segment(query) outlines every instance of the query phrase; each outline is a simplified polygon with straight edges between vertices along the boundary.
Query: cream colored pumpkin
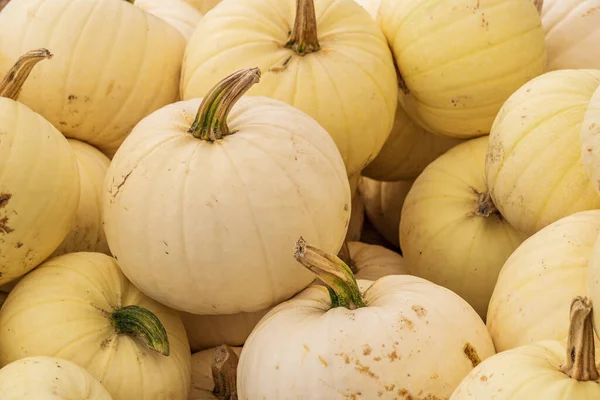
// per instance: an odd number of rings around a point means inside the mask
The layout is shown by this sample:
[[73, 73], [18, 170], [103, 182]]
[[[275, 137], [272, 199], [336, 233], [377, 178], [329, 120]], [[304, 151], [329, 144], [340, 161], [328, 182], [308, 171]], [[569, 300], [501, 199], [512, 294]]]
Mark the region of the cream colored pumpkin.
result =
[[36, 357], [27, 357], [13, 362], [0, 369], [0, 392], [3, 400], [91, 400], [114, 400], [105, 388], [86, 370], [73, 362], [61, 358], [38, 356]]
[[489, 301], [499, 272], [506, 260], [526, 237], [507, 222], [498, 211], [489, 196], [485, 178], [485, 159], [488, 143], [488, 136], [465, 142], [450, 150], [429, 165], [413, 184], [405, 200], [401, 215], [399, 232], [401, 248], [410, 273], [425, 278], [452, 290], [471, 304], [481, 317], [485, 318]]
[[[337, 259], [299, 241], [295, 256], [308, 266], [335, 292], [339, 301], [339, 307], [332, 307], [332, 298], [325, 287], [316, 285], [304, 290], [292, 299], [277, 306], [261, 320], [246, 342], [239, 361], [238, 372], [238, 395], [240, 399], [254, 398], [291, 399], [335, 399], [358, 398], [370, 399], [425, 398], [447, 398], [462, 379], [477, 363], [494, 354], [493, 344], [483, 323], [474, 310], [453, 292], [419, 278], [406, 275], [390, 275], [375, 281], [360, 280], [357, 285], [349, 268]], [[336, 276], [335, 283], [327, 278]], [[443, 353], [443, 363], [439, 357]]]
[[355, 269], [355, 275], [356, 279], [369, 280], [374, 281], [385, 276], [392, 275], [400, 275], [407, 274], [407, 268], [401, 255], [396, 252], [381, 246], [363, 243], [357, 241], [353, 242], [347, 242], [351, 260]]
[[23, 88], [19, 100], [44, 117], [66, 136], [87, 142], [111, 156], [138, 121], [153, 111], [177, 100], [180, 69], [186, 41], [177, 30], [162, 20], [123, 0], [12, 0], [0, 14], [0, 74], [4, 74], [21, 54], [33, 48], [46, 47], [56, 54], [51, 61], [39, 65]]
[[546, 34], [546, 45], [548, 57], [548, 70], [565, 69], [584, 69], [589, 68], [600, 69], [600, 49], [597, 44], [600, 40], [600, 0], [543, 0], [542, 17], [543, 27]]
[[351, 203], [351, 216], [348, 228], [346, 235], [345, 241], [359, 241], [361, 236], [364, 223], [365, 215], [365, 210], [361, 195], [357, 192], [353, 197]]
[[[115, 400], [186, 399], [190, 383], [190, 351], [183, 324], [177, 313], [143, 295], [138, 289], [127, 280], [114, 259], [99, 253], [72, 253], [49, 260], [28, 274], [13, 288], [0, 311], [0, 364], [4, 365], [28, 356], [49, 356], [63, 358], [74, 362], [85, 368], [102, 383]], [[146, 333], [150, 344], [146, 344], [134, 334], [118, 328], [122, 320], [137, 321], [144, 327], [141, 331]], [[158, 318], [166, 330], [161, 333], [155, 321], [146, 315], [139, 316], [139, 307], [148, 310]]]
[[498, 352], [544, 340], [564, 340], [568, 333], [568, 321], [565, 316], [571, 301], [574, 296], [587, 294], [588, 264], [594, 243], [600, 232], [600, 209], [578, 213], [562, 219], [544, 228], [521, 244], [508, 259], [502, 268], [489, 305], [487, 324]]
[[361, 196], [363, 200], [366, 214], [369, 220], [382, 235], [392, 244], [399, 247], [399, 227], [402, 208], [406, 197], [414, 181], [382, 182], [363, 177], [359, 184]]
[[500, 110], [491, 133], [486, 163], [486, 177], [493, 200], [504, 217], [516, 228], [530, 235], [557, 220], [580, 211], [600, 208], [600, 198], [585, 171], [581, 157], [580, 131], [585, 113], [593, 93], [600, 86], [600, 70], [557, 70], [545, 74], [529, 82], [513, 94]]
[[402, 78], [401, 101], [409, 116], [430, 132], [457, 138], [472, 138], [489, 133], [495, 117], [505, 100], [516, 90], [532, 78], [544, 72], [546, 65], [546, 53], [541, 19], [531, 0], [465, 0], [443, 1], [382, 0], [379, 10], [379, 23], [392, 49], [396, 63]]
[[[215, 362], [215, 353], [220, 349], [216, 347], [215, 347], [192, 354], [191, 390], [188, 396], [188, 400], [215, 400], [220, 399], [213, 394], [215, 387], [215, 380], [213, 374], [213, 370]], [[242, 351], [242, 347], [234, 347], [230, 349], [239, 357]], [[226, 382], [232, 384], [235, 390], [235, 382]], [[237, 365], [237, 360], [235, 360], [234, 365]]]
[[[111, 251], [118, 259], [125, 274], [141, 290], [158, 301], [179, 310], [197, 314], [229, 314], [264, 310], [289, 298], [310, 284], [314, 276], [298, 266], [288, 253], [298, 235], [305, 235], [336, 254], [343, 242], [350, 217], [350, 189], [343, 162], [330, 135], [309, 116], [283, 102], [265, 97], [244, 96], [234, 106], [231, 102], [233, 91], [242, 86], [246, 91], [260, 76], [258, 69], [246, 69], [229, 76], [217, 85], [204, 100], [196, 99], [181, 102], [162, 108], [139, 123], [115, 156], [107, 174], [104, 200], [105, 230]], [[214, 107], [225, 114], [206, 123], [207, 107]], [[194, 135], [188, 132], [201, 105], [198, 129]], [[212, 139], [205, 135], [226, 131], [232, 134]]]
[[[587, 278], [587, 286], [590, 298], [593, 304], [600, 304], [600, 240], [600, 236], [596, 235], [598, 237], [595, 241], [592, 237], [593, 245], [589, 258], [589, 266], [587, 271], [585, 271], [587, 265], [581, 265], [582, 268], [579, 268], [582, 278]], [[597, 334], [600, 334], [600, 312], [593, 312], [594, 324]], [[596, 231], [600, 232], [600, 226]], [[584, 289], [579, 292], [585, 293]], [[600, 215], [600, 210], [596, 212]]]
[[[61, 243], [69, 231], [78, 206], [80, 186], [77, 162], [73, 152], [64, 136], [45, 119], [24, 105], [6, 97], [0, 97], [0, 286], [23, 275], [34, 268], [50, 255]], [[13, 88], [18, 92], [18, 87], [27, 76], [25, 70], [30, 69], [41, 59], [49, 57], [49, 52], [40, 50], [27, 54], [13, 71], [16, 79], [5, 79], [0, 85], [0, 96], [8, 95], [8, 90]], [[41, 63], [51, 63], [52, 59]]]
[[184, 0], [135, 0], [134, 5], [157, 17], [162, 19], [174, 27], [188, 40], [191, 36], [203, 14], [190, 4]]
[[[183, 99], [202, 97], [224, 76], [241, 68], [258, 66], [263, 74], [260, 84], [250, 89], [249, 94], [271, 97], [285, 102], [305, 112], [312, 117], [330, 133], [342, 155], [349, 176], [358, 172], [372, 160], [381, 149], [392, 128], [397, 102], [397, 80], [391, 53], [381, 32], [372, 18], [353, 1], [317, 0], [313, 9], [313, 0], [228, 0], [221, 3], [201, 20], [187, 47], [183, 68], [181, 88]], [[297, 1], [302, 12], [298, 15], [308, 18], [306, 36], [294, 27]], [[289, 38], [296, 38], [296, 32], [301, 37], [287, 48]], [[310, 16], [314, 9], [316, 14], [316, 32], [312, 31], [315, 21]], [[320, 46], [319, 50], [311, 52], [314, 46]]]
[[203, 14], [205, 14], [213, 8], [223, 0], [185, 0], [185, 1], [193, 6]]
[[80, 185], [80, 194], [78, 207], [70, 231], [65, 239], [53, 253], [52, 257], [68, 253], [84, 251], [97, 252], [110, 255], [110, 253], [102, 225], [102, 197], [104, 180], [110, 161], [102, 152], [87, 144], [70, 138], [68, 141], [77, 159]]

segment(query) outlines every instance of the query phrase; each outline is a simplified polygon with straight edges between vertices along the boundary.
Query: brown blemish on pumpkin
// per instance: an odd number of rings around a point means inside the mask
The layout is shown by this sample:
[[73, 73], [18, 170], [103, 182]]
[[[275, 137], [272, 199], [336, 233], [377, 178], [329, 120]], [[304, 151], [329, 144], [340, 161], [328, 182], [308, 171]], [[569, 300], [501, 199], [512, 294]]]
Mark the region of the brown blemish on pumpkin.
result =
[[372, 348], [368, 345], [364, 345], [363, 351], [363, 355], [367, 356], [372, 353]]
[[269, 69], [268, 71], [270, 72], [277, 73], [285, 71], [287, 69], [288, 65], [292, 58], [291, 54], [282, 64], [281, 66], [275, 66]]
[[483, 382], [487, 382], [488, 378], [487, 376], [483, 375], [480, 377], [480, 380]]
[[414, 327], [414, 323], [409, 319], [402, 315], [400, 318], [401, 326], [401, 328], [407, 328], [412, 330]]
[[305, 344], [303, 344], [304, 349], [308, 352], [310, 352], [310, 348]]
[[392, 352], [388, 354], [388, 356], [390, 360], [391, 361], [395, 361], [393, 360], [399, 359], [399, 357], [396, 351], [395, 350], [393, 351]]
[[17, 248], [21, 248], [23, 245], [23, 243], [21, 242], [17, 242], [15, 246]]
[[473, 368], [475, 368], [481, 361], [481, 360], [476, 350], [470, 343], [466, 343], [463, 349], [465, 356], [469, 359], [472, 364]]
[[0, 193], [0, 208], [4, 208], [8, 203], [11, 198], [12, 198], [12, 194], [8, 193]]
[[323, 359], [321, 355], [319, 355], [318, 358], [321, 363], [326, 367], [328, 366], [328, 362], [327, 364], [326, 360]]
[[74, 95], [69, 95], [68, 98], [69, 101], [72, 101], [77, 100], [77, 97]]
[[344, 207], [344, 211], [348, 211], [348, 204], [345, 204]]
[[357, 360], [355, 360], [355, 369], [360, 373], [368, 376], [375, 379], [378, 379], [377, 375], [376, 375], [371, 371], [369, 367], [362, 364]]
[[4, 218], [0, 218], [0, 233], [7, 234], [9, 234], [15, 230], [11, 228], [8, 225], [8, 217], [2, 217]]
[[391, 384], [393, 385], [385, 385], [385, 390], [389, 392], [393, 391], [395, 387], [395, 384]]
[[412, 310], [416, 313], [418, 317], [423, 317], [427, 315], [427, 310], [423, 307], [419, 305], [413, 305], [412, 308]]
[[381, 357], [377, 357], [379, 356], [373, 358], [373, 360], [377, 362], [381, 360]]
[[412, 395], [408, 390], [404, 389], [399, 389], [397, 393], [401, 397], [398, 399], [407, 400], [442, 400], [442, 399], [434, 395], [430, 394], [428, 394], [424, 396], [422, 395], [422, 391], [416, 396]]

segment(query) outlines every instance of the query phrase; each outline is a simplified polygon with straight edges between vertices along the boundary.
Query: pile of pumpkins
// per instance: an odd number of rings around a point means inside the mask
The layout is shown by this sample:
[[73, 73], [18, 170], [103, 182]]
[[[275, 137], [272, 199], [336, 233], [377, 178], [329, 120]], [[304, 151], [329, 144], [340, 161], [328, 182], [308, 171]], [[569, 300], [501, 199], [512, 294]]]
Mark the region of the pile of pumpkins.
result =
[[435, 400], [600, 399], [599, 313], [600, 293], [600, 0], [0, 0], [0, 351], [0, 395], [1, 399], [185, 400], [386, 399]]

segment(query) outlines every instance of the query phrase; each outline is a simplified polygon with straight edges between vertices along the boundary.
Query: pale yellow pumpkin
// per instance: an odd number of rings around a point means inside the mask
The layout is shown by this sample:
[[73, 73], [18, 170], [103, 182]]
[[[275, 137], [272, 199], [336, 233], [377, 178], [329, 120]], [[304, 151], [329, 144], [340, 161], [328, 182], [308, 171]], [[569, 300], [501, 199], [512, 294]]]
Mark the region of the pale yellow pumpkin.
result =
[[353, 268], [356, 279], [369, 280], [374, 281], [385, 276], [392, 275], [402, 275], [408, 273], [405, 263], [402, 256], [396, 252], [381, 246], [354, 241], [356, 242], [348, 242], [349, 257]]
[[134, 5], [162, 19], [174, 27], [188, 40], [191, 36], [203, 14], [190, 4], [184, 0], [135, 0]]
[[399, 227], [402, 209], [406, 197], [414, 181], [406, 181], [388, 182], [378, 181], [363, 177], [359, 184], [361, 196], [364, 202], [365, 212], [369, 220], [383, 237], [395, 246], [399, 247]]
[[187, 400], [209, 400], [234, 399], [234, 397], [227, 397], [237, 392], [236, 385], [236, 367], [243, 347], [236, 347], [218, 346], [192, 354], [191, 389]]
[[488, 136], [470, 140], [455, 147], [430, 164], [414, 182], [405, 200], [401, 215], [399, 234], [402, 252], [410, 273], [425, 278], [452, 290], [471, 304], [481, 317], [485, 318], [489, 301], [499, 272], [506, 260], [526, 237], [507, 222], [491, 201], [485, 179], [485, 158], [488, 145]]
[[382, 34], [374, 20], [353, 1], [319, 0], [313, 5], [313, 0], [228, 0], [221, 3], [202, 19], [187, 46], [183, 68], [181, 87], [183, 99], [202, 97], [224, 76], [241, 68], [257, 66], [263, 73], [261, 83], [250, 90], [248, 94], [266, 96], [281, 100], [307, 113], [326, 129], [333, 138], [342, 156], [349, 176], [358, 172], [372, 160], [381, 149], [391, 130], [397, 105], [397, 80], [391, 53]]
[[391, 48], [402, 79], [401, 101], [409, 116], [430, 132], [457, 138], [472, 138], [489, 133], [495, 117], [504, 102], [515, 90], [534, 77], [544, 72], [546, 65], [546, 53], [541, 19], [536, 8], [530, 0], [456, 0], [452, 1], [436, 0], [383, 0], [379, 9], [378, 20]]
[[[288, 252], [299, 234], [304, 235], [337, 254], [344, 240], [350, 216], [350, 188], [343, 161], [331, 137], [309, 116], [281, 101], [265, 97], [241, 96], [261, 76], [257, 67], [239, 71], [220, 82], [204, 99], [193, 99], [164, 107], [141, 121], [132, 132], [114, 158], [107, 174], [104, 201], [105, 231], [111, 251], [118, 259], [122, 270], [140, 290], [162, 303], [179, 310], [197, 314], [229, 314], [264, 310], [289, 298], [310, 284], [314, 276], [296, 264]], [[250, 285], [252, 289], [239, 290]]]
[[[27, 75], [37, 62], [51, 55], [46, 49], [27, 53], [0, 84], [0, 286], [23, 275], [38, 265], [56, 249], [67, 235], [77, 210], [80, 188], [78, 168], [75, 154], [62, 134], [45, 119], [24, 105], [13, 100]], [[54, 62], [50, 60], [41, 64]]]
[[600, 232], [600, 210], [577, 213], [556, 222], [541, 230], [521, 244], [508, 259], [502, 268], [489, 305], [487, 324], [498, 352], [544, 340], [564, 340], [568, 333], [568, 320], [564, 317], [573, 296], [588, 294], [587, 287], [588, 265], [593, 246]]
[[212, 9], [223, 0], [185, 0], [185, 1], [193, 6], [203, 14], [205, 14]]
[[586, 110], [594, 92], [600, 86], [600, 70], [559, 70], [549, 72], [530, 81], [514, 93], [501, 108], [492, 128], [486, 162], [486, 177], [493, 200], [500, 212], [513, 226], [529, 235], [562, 218], [580, 211], [600, 208], [600, 198], [585, 171], [581, 157], [580, 131]]
[[0, 369], [0, 392], [3, 400], [114, 400], [103, 386], [92, 375], [79, 365], [64, 359], [53, 357], [38, 356], [36, 357], [27, 357], [13, 362]]
[[72, 253], [49, 260], [28, 274], [13, 288], [0, 311], [0, 365], [5, 365], [28, 356], [49, 356], [63, 358], [74, 362], [85, 368], [102, 383], [115, 400], [127, 400], [186, 399], [190, 383], [190, 350], [183, 325], [177, 313], [145, 296], [125, 278], [114, 258], [98, 253]]
[[52, 61], [39, 65], [23, 88], [19, 100], [44, 117], [68, 137], [88, 142], [111, 156], [138, 121], [153, 111], [177, 100], [180, 69], [186, 41], [178, 31], [166, 22], [123, 0], [12, 0], [0, 14], [0, 73], [4, 74], [21, 54], [33, 48], [46, 47], [55, 54]]
[[68, 141], [77, 159], [78, 165], [80, 188], [80, 194], [78, 206], [70, 231], [57, 249], [53, 252], [52, 257], [68, 253], [84, 251], [104, 253], [110, 256], [110, 253], [102, 224], [102, 197], [104, 180], [110, 161], [102, 152], [87, 144], [70, 138]]
[[348, 229], [346, 235], [345, 241], [359, 241], [362, 234], [363, 227], [365, 218], [365, 210], [361, 195], [357, 193], [352, 197], [351, 206], [351, 215], [349, 224]]
[[262, 319], [246, 342], [239, 361], [237, 390], [239, 398], [298, 399], [350, 399], [447, 398], [468, 372], [481, 361], [494, 354], [493, 344], [483, 323], [475, 311], [455, 293], [419, 278], [406, 275], [388, 275], [376, 281], [359, 280], [357, 284], [350, 269], [336, 257], [322, 252], [300, 240], [294, 255], [330, 287], [333, 295], [325, 287], [316, 285], [304, 290], [292, 299], [277, 306]]

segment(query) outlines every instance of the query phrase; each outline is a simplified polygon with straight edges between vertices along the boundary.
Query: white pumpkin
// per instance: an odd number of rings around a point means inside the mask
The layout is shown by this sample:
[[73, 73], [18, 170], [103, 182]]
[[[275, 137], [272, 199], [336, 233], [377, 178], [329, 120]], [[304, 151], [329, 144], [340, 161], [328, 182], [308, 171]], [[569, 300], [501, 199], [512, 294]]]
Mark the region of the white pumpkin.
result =
[[361, 236], [364, 223], [365, 215], [365, 210], [361, 195], [357, 193], [352, 197], [351, 206], [351, 216], [346, 236], [345, 241], [359, 241]]
[[[289, 298], [310, 284], [313, 275], [298, 266], [288, 252], [298, 235], [303, 234], [327, 250], [337, 253], [343, 243], [350, 216], [350, 188], [343, 162], [333, 140], [314, 119], [283, 102], [265, 97], [241, 96], [261, 76], [257, 67], [239, 71], [224, 79], [205, 98], [179, 102], [161, 109], [141, 121], [132, 132], [114, 158], [107, 174], [104, 201], [105, 230], [110, 248], [127, 277], [147, 295], [175, 309], [196, 314], [229, 314], [264, 310]], [[253, 290], [239, 290], [250, 285]]]
[[203, 14], [185, 0], [135, 0], [134, 5], [164, 20], [175, 28], [188, 40], [191, 36]]
[[408, 272], [402, 256], [396, 252], [381, 246], [354, 241], [347, 243], [349, 252], [349, 261], [351, 262], [356, 279], [369, 280], [374, 281], [388, 275], [398, 275], [407, 274]]
[[81, 399], [90, 400], [114, 400], [103, 386], [88, 372], [83, 368], [72, 362], [64, 359], [53, 357], [38, 356], [36, 357], [27, 357], [13, 362], [0, 369], [0, 392], [3, 400], [77, 400]]
[[25, 276], [12, 290], [0, 310], [0, 365], [5, 365], [28, 356], [47, 356], [63, 358], [74, 362], [83, 367], [102, 383], [115, 400], [127, 400], [186, 399], [190, 383], [190, 350], [183, 325], [177, 313], [145, 296], [125, 278], [114, 258], [98, 253], [72, 253], [49, 260]]
[[88, 142], [111, 156], [138, 121], [153, 111], [177, 100], [180, 71], [186, 41], [178, 31], [166, 22], [123, 0], [12, 0], [0, 14], [0, 74], [5, 73], [20, 55], [33, 48], [45, 47], [56, 54], [51, 62], [44, 63], [34, 70], [31, 77], [23, 87], [19, 100], [44, 117], [68, 137]]
[[228, 0], [221, 3], [202, 19], [187, 46], [183, 68], [181, 86], [183, 99], [202, 97], [225, 75], [240, 69], [256, 65], [263, 73], [261, 83], [250, 90], [248, 94], [271, 97], [285, 102], [309, 114], [332, 136], [342, 156], [349, 176], [358, 172], [372, 160], [381, 149], [392, 128], [398, 97], [397, 80], [392, 57], [384, 37], [374, 20], [353, 1], [319, 0], [313, 6], [313, 0]]
[[[247, 340], [241, 355], [238, 367], [238, 395], [240, 399], [254, 398], [289, 399], [338, 399], [345, 398], [390, 399], [417, 397], [426, 398], [447, 398], [462, 379], [474, 366], [494, 353], [493, 345], [484, 324], [473, 309], [453, 292], [419, 278], [406, 275], [388, 275], [376, 281], [359, 280], [357, 284], [350, 269], [336, 257], [309, 246], [301, 238], [295, 251], [296, 258], [318, 275], [330, 289], [317, 285], [308, 288], [290, 300], [277, 306], [264, 317]], [[443, 353], [444, 363], [438, 357]]]
[[188, 400], [219, 400], [224, 399], [229, 400], [237, 399], [236, 395], [237, 391], [236, 384], [236, 371], [242, 347], [232, 347], [223, 345], [215, 347], [192, 354], [191, 390], [188, 396]]
[[508, 259], [502, 268], [491, 299], [487, 316], [487, 325], [498, 352], [544, 340], [564, 340], [568, 333], [568, 321], [565, 315], [571, 301], [574, 296], [587, 294], [588, 274], [588, 265], [593, 246], [600, 232], [600, 209], [578, 213], [562, 219], [541, 230], [522, 243]]

